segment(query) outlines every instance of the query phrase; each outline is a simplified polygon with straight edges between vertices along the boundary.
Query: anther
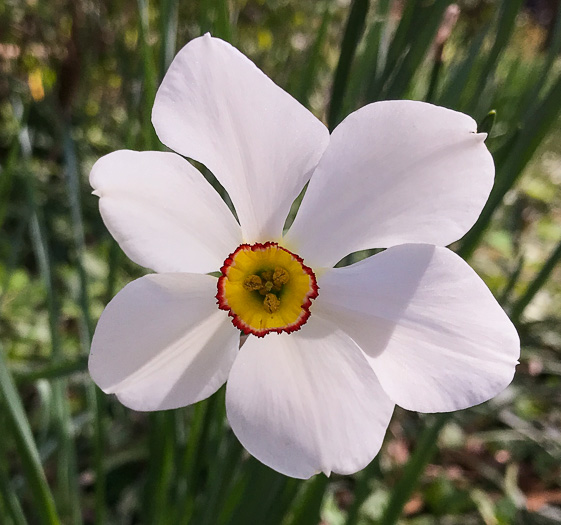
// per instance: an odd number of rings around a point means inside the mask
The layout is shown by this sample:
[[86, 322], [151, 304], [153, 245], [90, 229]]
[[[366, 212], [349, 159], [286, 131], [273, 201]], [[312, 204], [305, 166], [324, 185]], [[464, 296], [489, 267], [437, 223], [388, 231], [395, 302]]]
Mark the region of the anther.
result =
[[289, 282], [290, 276], [287, 270], [281, 267], [276, 267], [273, 274], [272, 279], [275, 286], [279, 288], [283, 285]]
[[261, 273], [261, 276], [264, 281], [272, 281], [273, 277], [273, 271], [271, 270], [266, 270]]
[[250, 291], [254, 291], [261, 290], [263, 286], [263, 284], [261, 278], [257, 275], [250, 275], [244, 279], [243, 286], [244, 289]]
[[264, 308], [268, 313], [273, 313], [278, 310], [278, 309], [280, 305], [280, 301], [277, 297], [277, 296], [271, 293], [268, 293], [265, 297], [263, 302]]

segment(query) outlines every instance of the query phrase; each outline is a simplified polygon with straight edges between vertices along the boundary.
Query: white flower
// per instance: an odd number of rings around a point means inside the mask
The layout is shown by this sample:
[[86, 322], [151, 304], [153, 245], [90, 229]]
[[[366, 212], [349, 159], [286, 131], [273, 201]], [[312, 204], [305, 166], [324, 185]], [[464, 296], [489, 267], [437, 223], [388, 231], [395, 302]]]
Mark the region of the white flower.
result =
[[[476, 220], [493, 185], [494, 165], [473, 120], [466, 115], [424, 103], [409, 101], [377, 102], [352, 113], [330, 136], [324, 125], [230, 45], [207, 35], [189, 42], [177, 55], [158, 90], [152, 120], [161, 141], [180, 154], [205, 164], [228, 192], [237, 212], [239, 225], [219, 195], [190, 163], [175, 153], [118, 151], [97, 161], [90, 176], [105, 224], [129, 258], [157, 272], [130, 283], [111, 301], [99, 320], [88, 365], [93, 379], [105, 392], [115, 393], [123, 404], [137, 410], [160, 410], [184, 406], [206, 398], [227, 381], [226, 404], [229, 423], [244, 447], [260, 461], [289, 476], [306, 478], [319, 471], [352, 474], [369, 463], [380, 448], [395, 404], [422, 412], [452, 411], [478, 404], [501, 392], [511, 381], [520, 351], [516, 331], [483, 282], [464, 261], [444, 246], [464, 236]], [[373, 247], [388, 249], [359, 263], [335, 270], [332, 266], [349, 253]], [[291, 205], [309, 179], [309, 186], [291, 229], [283, 237], [283, 227]], [[251, 334], [239, 350], [240, 333], [232, 321]], [[209, 274], [222, 269], [220, 281]]]

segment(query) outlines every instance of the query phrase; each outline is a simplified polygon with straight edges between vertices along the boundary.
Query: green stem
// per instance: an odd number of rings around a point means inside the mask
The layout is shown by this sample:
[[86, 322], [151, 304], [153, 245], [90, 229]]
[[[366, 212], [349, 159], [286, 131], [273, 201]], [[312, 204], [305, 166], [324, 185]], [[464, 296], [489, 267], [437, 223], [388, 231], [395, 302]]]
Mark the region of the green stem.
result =
[[60, 525], [61, 522], [57, 514], [53, 497], [48, 485], [28, 420], [12, 376], [8, 368], [3, 349], [0, 346], [0, 397], [3, 401], [3, 412], [13, 433], [20, 460], [22, 462], [35, 504], [37, 517], [43, 525]]
[[328, 113], [328, 126], [330, 130], [333, 130], [340, 120], [340, 113], [347, 85], [349, 75], [355, 52], [365, 27], [366, 16], [369, 8], [369, 0], [353, 0], [350, 11], [341, 47], [341, 51], [334, 79], [331, 98]]
[[560, 242], [550, 256], [523, 295], [514, 305], [510, 313], [511, 319], [515, 323], [521, 318], [522, 314], [525, 309], [545, 283], [554, 269], [561, 260], [561, 242]]
[[27, 371], [20, 371], [14, 370], [13, 373], [18, 383], [31, 383], [41, 379], [55, 379], [64, 377], [76, 373], [80, 373], [85, 371], [87, 367], [87, 357], [81, 357], [72, 361], [60, 362], [47, 366], [41, 368], [37, 370]]
[[417, 484], [419, 478], [423, 472], [426, 466], [433, 456], [437, 449], [437, 439], [441, 430], [446, 423], [452, 417], [452, 413], [442, 413], [436, 415], [434, 420], [423, 429], [414, 451], [404, 469], [402, 476], [394, 487], [388, 504], [380, 521], [380, 525], [394, 525], [400, 517], [403, 509], [410, 497]]

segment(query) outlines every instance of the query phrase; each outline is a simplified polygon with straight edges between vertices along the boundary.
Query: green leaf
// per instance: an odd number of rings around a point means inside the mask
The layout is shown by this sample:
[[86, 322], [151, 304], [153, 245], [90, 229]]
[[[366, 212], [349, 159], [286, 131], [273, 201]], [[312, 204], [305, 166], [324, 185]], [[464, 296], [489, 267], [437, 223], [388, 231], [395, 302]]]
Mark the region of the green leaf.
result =
[[353, 59], [359, 42], [364, 30], [366, 17], [369, 6], [369, 0], [353, 0], [351, 6], [341, 47], [338, 64], [336, 69], [328, 112], [328, 126], [330, 130], [334, 129], [341, 119], [341, 110], [347, 85]]
[[18, 393], [12, 376], [8, 368], [3, 349], [0, 345], [0, 394], [4, 413], [15, 440], [18, 451], [36, 507], [36, 517], [43, 525], [60, 525], [61, 523], [56, 510], [53, 497], [49, 488], [26, 414]]
[[389, 502], [380, 521], [379, 525], [394, 525], [401, 515], [404, 507], [411, 496], [426, 466], [433, 456], [437, 449], [437, 439], [440, 432], [444, 425], [452, 416], [450, 413], [444, 413], [434, 416], [431, 420], [426, 422], [425, 427], [420, 435], [413, 452], [405, 467], [401, 477], [393, 488]]

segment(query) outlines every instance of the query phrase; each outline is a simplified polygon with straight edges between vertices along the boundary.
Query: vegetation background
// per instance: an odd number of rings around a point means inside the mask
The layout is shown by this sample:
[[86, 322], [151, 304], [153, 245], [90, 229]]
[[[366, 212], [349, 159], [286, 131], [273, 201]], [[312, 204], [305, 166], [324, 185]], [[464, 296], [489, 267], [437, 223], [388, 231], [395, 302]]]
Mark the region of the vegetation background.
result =
[[[376, 524], [561, 524], [561, 273], [557, 265], [561, 255], [561, 12], [558, 0], [351, 0], [204, 0], [3, 0], [0, 9], [0, 523], [8, 525], [35, 524], [357, 525]], [[148, 414], [132, 412], [96, 389], [85, 369], [91, 334], [104, 305], [125, 284], [143, 272], [126, 258], [103, 226], [86, 178], [95, 159], [115, 149], [160, 149], [149, 119], [156, 88], [176, 51], [189, 40], [208, 31], [233, 43], [332, 128], [349, 112], [371, 101], [400, 98], [426, 100], [471, 114], [485, 132], [497, 167], [496, 185], [479, 221], [463, 240], [453, 246], [478, 271], [515, 322], [522, 339], [522, 358], [513, 384], [498, 399], [452, 415], [425, 416], [396, 409], [382, 452], [364, 471], [350, 477], [319, 475], [303, 483], [277, 474], [247, 455], [233, 436], [225, 418], [223, 390], [205, 402], [180, 410]]]

